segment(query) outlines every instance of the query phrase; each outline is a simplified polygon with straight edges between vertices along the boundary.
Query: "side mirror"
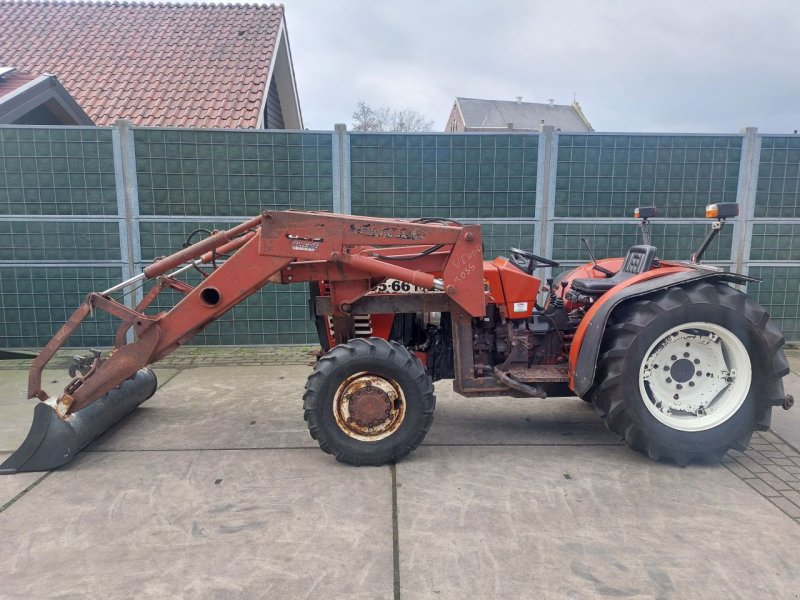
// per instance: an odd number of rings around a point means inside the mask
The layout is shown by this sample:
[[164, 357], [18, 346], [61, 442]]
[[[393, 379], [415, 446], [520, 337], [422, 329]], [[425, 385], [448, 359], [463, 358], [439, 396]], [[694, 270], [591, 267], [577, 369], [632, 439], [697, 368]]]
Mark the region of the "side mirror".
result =
[[641, 220], [640, 226], [642, 230], [643, 243], [646, 245], [651, 245], [652, 241], [650, 228], [649, 219], [658, 216], [658, 210], [656, 206], [651, 206], [647, 207], [637, 207], [634, 211], [634, 217]]
[[738, 216], [739, 212], [739, 208], [737, 203], [714, 203], [706, 206], [706, 218], [713, 219], [717, 219], [711, 225], [711, 229], [696, 252], [691, 255], [690, 262], [697, 264], [709, 246], [712, 241], [724, 226], [726, 219]]
[[739, 210], [738, 203], [714, 203], [706, 206], [705, 213], [706, 218], [726, 219], [735, 217], [739, 215]]
[[648, 219], [653, 218], [658, 216], [658, 210], [656, 206], [650, 206], [648, 207], [639, 207], [635, 208], [634, 213], [634, 217], [638, 219]]

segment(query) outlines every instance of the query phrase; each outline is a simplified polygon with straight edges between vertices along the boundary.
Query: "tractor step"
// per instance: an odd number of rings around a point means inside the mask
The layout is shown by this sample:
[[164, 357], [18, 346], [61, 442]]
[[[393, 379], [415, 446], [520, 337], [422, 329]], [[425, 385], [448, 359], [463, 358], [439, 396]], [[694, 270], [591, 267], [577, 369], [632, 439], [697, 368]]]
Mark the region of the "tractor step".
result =
[[0, 467], [0, 474], [49, 470], [67, 463], [81, 450], [153, 395], [157, 387], [156, 375], [150, 369], [141, 369], [132, 377], [82, 410], [61, 418], [50, 404], [39, 401], [35, 407], [32, 425], [26, 438], [21, 445]]
[[522, 383], [555, 383], [568, 382], [570, 379], [568, 365], [564, 364], [562, 365], [536, 365], [530, 368], [519, 368], [506, 371], [511, 378]]

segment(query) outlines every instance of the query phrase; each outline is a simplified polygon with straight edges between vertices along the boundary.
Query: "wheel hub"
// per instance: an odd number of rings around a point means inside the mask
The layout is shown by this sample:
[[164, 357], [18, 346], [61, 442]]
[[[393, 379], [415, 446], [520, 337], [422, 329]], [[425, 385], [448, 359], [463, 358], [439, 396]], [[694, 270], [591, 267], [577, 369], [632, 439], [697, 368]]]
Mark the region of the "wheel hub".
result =
[[673, 428], [688, 431], [698, 431], [711, 428], [730, 418], [743, 403], [749, 391], [751, 379], [751, 367], [748, 353], [741, 341], [731, 331], [712, 323], [693, 322], [684, 324], [668, 331], [652, 344], [640, 369], [640, 391], [648, 409], [658, 420]]
[[340, 385], [333, 399], [333, 410], [337, 425], [347, 436], [363, 441], [376, 441], [386, 438], [397, 430], [404, 420], [406, 409], [405, 397], [399, 384], [394, 380], [366, 372], [361, 372], [350, 376]]
[[368, 383], [367, 385], [359, 389], [351, 394], [348, 401], [348, 405], [353, 421], [360, 426], [369, 428], [375, 427], [390, 416], [391, 409], [392, 405], [388, 394], [383, 390]]
[[695, 371], [693, 362], [685, 358], [681, 358], [673, 363], [670, 369], [670, 374], [673, 380], [677, 382], [682, 383], [689, 381], [695, 375]]

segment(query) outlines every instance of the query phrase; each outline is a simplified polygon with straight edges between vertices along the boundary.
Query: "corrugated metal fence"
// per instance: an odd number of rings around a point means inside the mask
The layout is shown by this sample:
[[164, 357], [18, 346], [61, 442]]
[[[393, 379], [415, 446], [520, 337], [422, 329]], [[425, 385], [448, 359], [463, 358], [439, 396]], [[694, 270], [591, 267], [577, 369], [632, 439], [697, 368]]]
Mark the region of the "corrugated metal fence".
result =
[[[598, 256], [621, 255], [637, 238], [633, 207], [657, 204], [663, 217], [654, 224], [654, 240], [664, 258], [687, 258], [708, 231], [702, 208], [712, 201], [739, 201], [741, 215], [707, 254], [708, 261], [762, 278], [747, 291], [766, 306], [790, 340], [800, 340], [800, 239], [793, 234], [800, 231], [800, 136], [762, 136], [751, 128], [739, 135], [567, 134], [546, 128], [539, 134], [388, 134], [350, 133], [339, 127], [333, 132], [242, 131], [134, 128], [123, 122], [113, 128], [0, 127], [0, 347], [36, 347], [45, 343], [90, 290], [103, 289], [137, 272], [154, 258], [178, 249], [194, 229], [226, 228], [267, 209], [327, 210], [363, 215], [394, 217], [436, 216], [483, 224], [487, 258], [504, 253], [510, 245], [526, 248], [573, 266], [586, 260], [579, 238], [589, 238]], [[196, 337], [195, 342], [206, 344], [306, 343], [315, 341], [307, 316], [305, 285], [267, 287]], [[107, 318], [88, 321], [71, 343], [82, 346], [109, 345], [112, 324]]]

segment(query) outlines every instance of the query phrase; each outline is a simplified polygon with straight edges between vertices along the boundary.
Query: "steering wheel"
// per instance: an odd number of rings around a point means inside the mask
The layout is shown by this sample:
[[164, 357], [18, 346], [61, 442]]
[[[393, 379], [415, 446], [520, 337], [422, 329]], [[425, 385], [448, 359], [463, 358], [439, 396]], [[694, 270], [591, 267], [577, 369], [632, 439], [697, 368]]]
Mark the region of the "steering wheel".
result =
[[535, 269], [546, 266], [555, 267], [560, 266], [558, 262], [554, 261], [514, 247], [509, 248], [512, 258], [512, 263], [526, 273], [532, 275]]

